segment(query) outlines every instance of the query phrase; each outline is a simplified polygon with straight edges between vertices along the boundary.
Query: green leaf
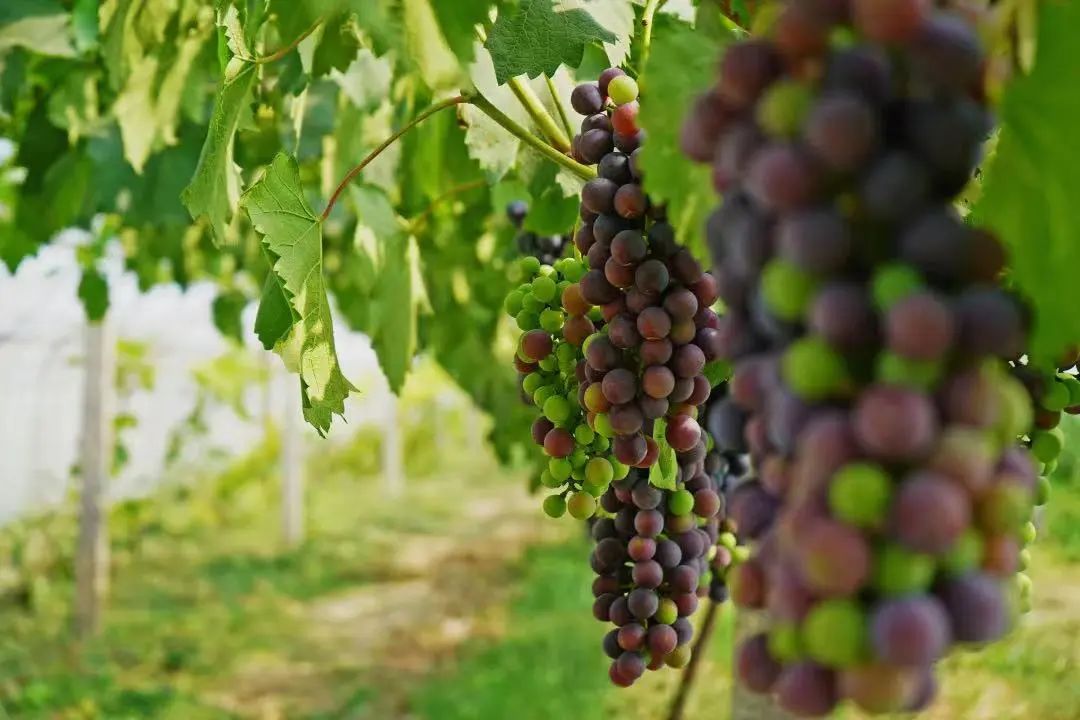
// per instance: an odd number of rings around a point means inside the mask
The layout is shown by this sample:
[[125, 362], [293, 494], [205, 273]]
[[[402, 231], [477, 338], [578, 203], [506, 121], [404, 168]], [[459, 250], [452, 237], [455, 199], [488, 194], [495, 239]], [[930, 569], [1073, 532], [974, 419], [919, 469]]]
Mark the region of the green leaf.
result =
[[581, 200], [577, 194], [568, 195], [556, 181], [559, 168], [546, 160], [537, 160], [536, 170], [529, 183], [529, 189], [532, 200], [524, 224], [525, 229], [541, 235], [570, 234], [578, 215]]
[[318, 78], [329, 74], [332, 70], [345, 71], [357, 57], [360, 45], [349, 14], [341, 13], [327, 20], [323, 28], [322, 36], [314, 52], [312, 70], [312, 76]]
[[109, 307], [109, 288], [107, 279], [95, 266], [84, 269], [78, 286], [77, 295], [82, 303], [88, 319], [92, 322], [97, 322], [103, 319]]
[[435, 0], [432, 7], [437, 21], [449, 47], [463, 64], [471, 62], [474, 56], [474, 43], [476, 39], [475, 27], [487, 21], [491, 4], [490, 0], [456, 0], [449, 2]]
[[972, 212], [977, 223], [987, 225], [999, 235], [1011, 254], [1012, 279], [1035, 309], [1032, 349], [1037, 356], [1057, 357], [1064, 346], [1080, 341], [1080, 313], [1076, 313], [1076, 274], [1080, 264], [1080, 221], [1076, 213], [1076, 193], [1080, 183], [1080, 156], [1072, 140], [1080, 123], [1080, 93], [1063, 89], [1080, 87], [1080, 64], [1076, 59], [1075, 28], [1080, 26], [1080, 3], [1045, 3], [1039, 5], [1038, 55], [1032, 73], [1017, 77], [1009, 86], [1000, 110], [1001, 130], [994, 160], [988, 168], [981, 198]]
[[[521, 143], [519, 139], [508, 132], [487, 115], [470, 104], [462, 107], [461, 114], [467, 125], [465, 140], [469, 155], [482, 167], [491, 183], [503, 178], [516, 163]], [[498, 84], [491, 55], [486, 48], [477, 47], [475, 60], [469, 69], [471, 81], [476, 90], [516, 121], [527, 127], [531, 125], [531, 120], [508, 86]]]
[[677, 490], [678, 468], [676, 453], [666, 440], [667, 421], [659, 418], [654, 424], [653, 437], [658, 446], [659, 451], [657, 462], [649, 469], [649, 483], [661, 489]]
[[0, 4], [0, 52], [15, 47], [23, 47], [37, 54], [60, 57], [74, 57], [76, 53], [72, 43], [70, 21], [70, 17], [59, 0], [3, 0]]
[[72, 31], [76, 48], [81, 54], [97, 48], [99, 40], [99, 25], [98, 21], [100, 0], [76, 0], [72, 12]]
[[603, 27], [588, 13], [578, 8], [556, 13], [552, 0], [524, 0], [515, 14], [503, 13], [499, 15], [486, 43], [493, 59], [497, 81], [502, 84], [522, 73], [532, 78], [542, 74], [553, 75], [561, 64], [576, 68], [581, 63], [586, 45], [601, 42], [614, 43], [618, 39], [616, 35]]
[[212, 317], [215, 327], [224, 335], [233, 339], [238, 342], [243, 343], [242, 320], [242, 314], [247, 305], [248, 299], [244, 294], [236, 290], [222, 291], [215, 298], [211, 307]]
[[559, 9], [563, 11], [574, 9], [580, 9], [586, 11], [596, 20], [599, 25], [613, 34], [614, 40], [603, 42], [603, 49], [609, 66], [622, 66], [630, 52], [635, 29], [635, 12], [632, 3], [627, 0], [560, 0]]
[[[263, 177], [243, 195], [242, 204], [268, 250], [278, 258], [273, 269], [282, 282], [284, 292], [295, 315], [288, 342], [288, 351], [295, 352], [304, 400], [304, 417], [321, 433], [328, 431], [334, 414], [343, 415], [345, 399], [354, 388], [342, 374], [336, 352], [331, 311], [322, 273], [322, 223], [304, 198], [297, 163], [291, 156], [283, 153], [278, 155]], [[286, 350], [279, 341], [277, 347], [284, 357]], [[274, 327], [265, 321], [262, 327]]]
[[714, 388], [731, 377], [733, 369], [730, 364], [722, 360], [716, 360], [706, 364], [703, 370], [703, 374], [710, 383], [710, 386]]
[[267, 275], [255, 322], [255, 332], [265, 350], [274, 350], [286, 340], [297, 317], [290, 304], [280, 277], [272, 270]]
[[372, 111], [388, 97], [393, 76], [393, 66], [387, 59], [377, 57], [366, 49], [362, 49], [352, 63], [342, 72], [332, 73], [332, 78], [339, 86], [346, 97], [359, 109], [365, 111]]
[[247, 64], [234, 76], [225, 80], [218, 95], [195, 175], [182, 194], [182, 199], [194, 220], [207, 220], [216, 243], [224, 241], [226, 226], [231, 220], [235, 203], [239, 193], [240, 180], [233, 165], [231, 152], [241, 110], [248, 97], [257, 75], [253, 64]]
[[643, 146], [641, 161], [645, 188], [653, 200], [668, 203], [668, 218], [675, 227], [679, 239], [701, 257], [705, 256], [703, 237], [704, 219], [716, 203], [709, 168], [690, 161], [681, 151], [679, 138], [682, 122], [695, 97], [714, 81], [716, 61], [720, 48], [715, 41], [697, 32], [687, 24], [662, 14], [656, 18], [651, 52], [642, 77], [643, 95], [639, 120], [650, 140]]

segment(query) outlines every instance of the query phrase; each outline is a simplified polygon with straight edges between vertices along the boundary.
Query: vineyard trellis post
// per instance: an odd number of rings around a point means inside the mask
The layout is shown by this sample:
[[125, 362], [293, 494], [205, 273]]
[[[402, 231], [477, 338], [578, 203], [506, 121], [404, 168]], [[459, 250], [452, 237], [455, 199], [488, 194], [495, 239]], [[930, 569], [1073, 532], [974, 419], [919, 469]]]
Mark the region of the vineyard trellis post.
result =
[[80, 638], [86, 638], [98, 632], [109, 581], [109, 555], [107, 525], [107, 488], [113, 453], [113, 424], [115, 384], [115, 341], [108, 316], [99, 321], [89, 323], [85, 330], [85, 341], [82, 440], [80, 467], [79, 533], [75, 564], [76, 583], [74, 609], [75, 633]]

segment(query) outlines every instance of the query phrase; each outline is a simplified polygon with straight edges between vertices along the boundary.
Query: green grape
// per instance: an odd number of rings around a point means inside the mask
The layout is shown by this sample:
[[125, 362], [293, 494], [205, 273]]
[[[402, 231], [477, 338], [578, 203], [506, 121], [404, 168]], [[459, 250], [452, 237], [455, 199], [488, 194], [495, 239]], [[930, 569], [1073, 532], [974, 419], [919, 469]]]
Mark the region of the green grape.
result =
[[576, 348], [568, 343], [564, 342], [558, 345], [555, 351], [557, 357], [561, 363], [565, 363], [576, 362], [577, 356]]
[[675, 622], [678, 617], [678, 611], [677, 606], [674, 601], [669, 598], [665, 598], [660, 601], [658, 609], [654, 616], [657, 622], [661, 624], [665, 624], [669, 625]]
[[914, 553], [894, 544], [887, 544], [878, 549], [875, 559], [873, 585], [883, 595], [901, 595], [926, 591], [932, 583], [936, 569], [934, 558], [926, 555]]
[[548, 332], [555, 333], [562, 330], [565, 320], [565, 316], [562, 311], [549, 308], [541, 312], [539, 319], [541, 328]]
[[586, 424], [581, 424], [576, 427], [573, 433], [576, 441], [582, 445], [590, 445], [594, 443], [596, 436], [595, 431]]
[[550, 354], [537, 363], [540, 368], [546, 372], [554, 372], [558, 370], [558, 359], [553, 355]]
[[588, 313], [588, 317], [595, 323], [603, 320], [602, 308], [593, 306]]
[[565, 458], [551, 458], [548, 463], [548, 468], [547, 470], [554, 480], [561, 484], [566, 482], [570, 478], [572, 470], [571, 462]]
[[664, 662], [670, 667], [677, 669], [685, 667], [690, 662], [692, 655], [692, 650], [691, 643], [687, 643], [679, 646], [664, 658]]
[[1018, 557], [1020, 570], [1024, 571], [1030, 569], [1031, 559], [1031, 550], [1024, 548], [1026, 549], [1021, 550]]
[[627, 104], [637, 99], [639, 94], [639, 89], [635, 80], [628, 75], [619, 75], [611, 80], [608, 87], [608, 96], [615, 104], [619, 106]]
[[557, 425], [565, 422], [570, 416], [571, 412], [571, 408], [564, 397], [557, 395], [553, 395], [546, 400], [542, 406], [543, 415], [549, 420]]
[[592, 446], [595, 452], [600, 453], [606, 452], [610, 447], [610, 440], [597, 433], [592, 443]]
[[607, 485], [597, 485], [589, 482], [587, 476], [584, 482], [583, 481], [582, 489], [594, 498], [599, 499], [604, 494], [607, 489]]
[[588, 461], [585, 471], [587, 482], [593, 485], [606, 487], [612, 482], [614, 474], [614, 470], [611, 464], [607, 459], [600, 457], [594, 457]]
[[603, 413], [599, 413], [595, 416], [594, 425], [595, 431], [606, 438], [612, 438], [615, 434], [607, 414]]
[[567, 512], [567, 504], [562, 495], [550, 495], [543, 502], [543, 510], [549, 517], [556, 518], [562, 517]]
[[782, 375], [794, 393], [802, 398], [809, 400], [819, 400], [841, 394], [849, 384], [849, 376], [843, 357], [831, 348], [827, 342], [820, 338], [811, 336], [796, 341], [787, 349], [782, 360]]
[[881, 467], [868, 463], [850, 463], [836, 472], [830, 484], [828, 498], [830, 509], [837, 518], [863, 528], [877, 528], [883, 526], [889, 510], [893, 491], [891, 478]]
[[1051, 485], [1048, 476], [1041, 476], [1037, 483], [1036, 492], [1035, 505], [1041, 506], [1046, 504], [1051, 494]]
[[585, 449], [581, 447], [575, 447], [574, 451], [571, 454], [569, 459], [573, 468], [578, 469], [584, 469], [589, 459], [588, 455]]
[[1057, 459], [1064, 446], [1064, 434], [1060, 428], [1054, 428], [1050, 430], [1036, 430], [1031, 433], [1031, 451], [1035, 458], [1044, 463], [1050, 463]]
[[1062, 411], [1069, 406], [1070, 400], [1070, 392], [1068, 386], [1063, 382], [1059, 382], [1056, 377], [1048, 380], [1043, 395], [1040, 400], [1041, 406], [1047, 410], [1054, 412]]
[[613, 458], [609, 458], [609, 462], [611, 463], [613, 470], [613, 480], [621, 480], [628, 476], [630, 468], [617, 460]]
[[533, 280], [532, 287], [533, 296], [545, 305], [555, 298], [557, 290], [555, 281], [550, 277], [542, 275]]
[[1027, 522], [1024, 526], [1021, 533], [1021, 540], [1026, 546], [1031, 544], [1037, 539], [1037, 529], [1033, 522]]
[[580, 405], [576, 390], [569, 392], [564, 396], [567, 402], [570, 406], [575, 415], [580, 409]]
[[522, 297], [522, 303], [523, 309], [536, 313], [538, 317], [541, 312], [547, 307], [546, 303], [539, 298], [531, 291]]
[[875, 273], [872, 280], [872, 294], [875, 305], [881, 311], [885, 311], [898, 301], [911, 294], [921, 289], [924, 285], [922, 277], [916, 269], [906, 264], [895, 263], [882, 266]]
[[597, 507], [596, 500], [592, 495], [587, 492], [577, 492], [572, 494], [566, 504], [568, 510], [571, 516], [577, 519], [582, 520], [589, 518], [593, 515]]
[[694, 498], [692, 494], [685, 489], [681, 489], [671, 495], [668, 502], [668, 510], [674, 515], [680, 516], [686, 515], [692, 511], [694, 503]]
[[567, 262], [563, 271], [564, 277], [572, 283], [578, 283], [588, 270], [585, 263], [580, 262], [571, 258], [566, 258]]
[[924, 361], [907, 358], [884, 350], [878, 357], [876, 367], [876, 379], [881, 383], [905, 386], [920, 390], [929, 390], [935, 387], [941, 377], [944, 368], [941, 361]]
[[751, 552], [750, 547], [743, 545], [739, 545], [732, 549], [733, 563], [737, 564], [746, 562], [750, 558]]
[[1030, 599], [1033, 588], [1033, 584], [1031, 579], [1026, 573], [1018, 573], [1016, 576], [1017, 589], [1022, 600], [1023, 599]]
[[999, 415], [996, 429], [999, 441], [1003, 444], [1011, 443], [1015, 438], [1028, 432], [1033, 423], [1033, 411], [1030, 397], [1023, 383], [1009, 374], [999, 373], [998, 381], [996, 385], [999, 396]]
[[571, 475], [572, 479], [578, 483], [583, 483], [585, 479], [584, 474], [584, 463], [579, 466], [573, 468]]
[[720, 533], [719, 540], [720, 545], [724, 547], [730, 551], [734, 551], [737, 546], [738, 548], [738, 541], [736, 535], [730, 532]]
[[516, 315], [515, 320], [518, 327], [521, 331], [526, 332], [532, 330], [539, 329], [539, 314], [528, 310], [523, 310]]
[[542, 408], [547, 400], [556, 394], [556, 391], [554, 387], [550, 385], [540, 386], [532, 395], [533, 401], [537, 407]]
[[941, 567], [947, 574], [957, 576], [963, 575], [978, 567], [981, 562], [983, 551], [983, 540], [977, 531], [969, 528], [961, 535], [941, 559]]
[[516, 290], [510, 292], [505, 298], [503, 307], [505, 312], [512, 317], [517, 315], [523, 308], [523, 294]]
[[997, 485], [988, 490], [980, 499], [978, 506], [978, 518], [981, 528], [991, 533], [1020, 533], [1031, 516], [1031, 500], [1029, 492], [1025, 488], [1015, 485]]
[[769, 134], [784, 137], [792, 137], [798, 134], [802, 128], [804, 119], [810, 107], [813, 95], [809, 87], [795, 80], [782, 80], [773, 84], [766, 92], [757, 105], [756, 116], [759, 125]]
[[541, 387], [545, 384], [545, 378], [540, 372], [532, 372], [525, 376], [522, 382], [523, 389], [527, 394], [532, 395]]
[[817, 279], [786, 260], [774, 259], [764, 269], [761, 279], [762, 296], [768, 309], [781, 319], [791, 321], [799, 320], [804, 314], [817, 288]]
[[538, 272], [540, 276], [550, 278], [554, 282], [557, 276], [557, 272], [553, 266], [545, 264], [540, 266], [540, 267]]
[[1069, 392], [1069, 396], [1068, 407], [1080, 405], [1080, 380], [1075, 376], [1065, 373], [1058, 374], [1059, 382], [1065, 385]]
[[867, 646], [866, 619], [859, 604], [855, 601], [834, 599], [821, 602], [810, 611], [804, 621], [802, 639], [807, 655], [822, 664], [834, 667], [847, 667], [857, 664], [865, 657]]
[[539, 481], [542, 486], [549, 488], [557, 488], [564, 484], [553, 476], [549, 469], [544, 469], [540, 474]]
[[532, 277], [540, 271], [541, 263], [537, 258], [530, 256], [521, 258], [518, 262], [518, 265], [524, 277]]
[[781, 622], [770, 628], [767, 639], [767, 643], [770, 654], [777, 660], [783, 663], [790, 663], [798, 661], [803, 655], [802, 643], [798, 626], [793, 623], [785, 623]]

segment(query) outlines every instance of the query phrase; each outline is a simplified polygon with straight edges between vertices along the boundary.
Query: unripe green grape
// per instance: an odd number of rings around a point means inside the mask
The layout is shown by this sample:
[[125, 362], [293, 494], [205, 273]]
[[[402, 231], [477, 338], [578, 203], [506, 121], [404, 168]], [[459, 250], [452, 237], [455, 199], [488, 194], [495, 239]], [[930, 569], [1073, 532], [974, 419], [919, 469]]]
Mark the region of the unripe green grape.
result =
[[685, 667], [689, 663], [692, 656], [692, 652], [691, 643], [686, 643], [685, 645], [679, 646], [664, 658], [665, 663], [670, 667], [678, 669]]
[[779, 318], [789, 321], [799, 320], [804, 314], [817, 288], [817, 279], [786, 260], [774, 259], [764, 269], [761, 279], [762, 296], [768, 309]]
[[524, 309], [515, 316], [516, 324], [521, 331], [526, 332], [532, 330], [539, 329], [539, 317], [538, 313]]
[[547, 306], [545, 302], [540, 299], [531, 291], [522, 296], [522, 308], [534, 313], [539, 317], [539, 315]]
[[884, 312], [901, 299], [921, 289], [924, 285], [922, 277], [916, 269], [906, 264], [895, 263], [882, 266], [875, 273], [872, 279], [872, 286], [871, 290], [874, 303], [878, 310]]
[[806, 115], [810, 107], [813, 95], [809, 87], [795, 80], [782, 80], [773, 84], [766, 92], [757, 105], [756, 116], [759, 125], [769, 134], [782, 137], [792, 137], [800, 132]]
[[1026, 548], [1020, 552], [1018, 557], [1020, 570], [1025, 571], [1029, 569], [1031, 564], [1031, 551]]
[[934, 558], [913, 552], [894, 544], [888, 544], [880, 547], [875, 557], [873, 584], [875, 589], [885, 596], [903, 595], [925, 591], [932, 583], [936, 568]]
[[588, 270], [587, 265], [572, 258], [567, 258], [567, 263], [563, 271], [564, 277], [572, 283], [578, 283]]
[[1018, 573], [1015, 577], [1017, 588], [1021, 599], [1030, 599], [1033, 588], [1033, 584], [1031, 579], [1026, 573]]
[[567, 512], [567, 503], [561, 495], [550, 495], [543, 502], [543, 510], [549, 517], [556, 518], [562, 517]]
[[608, 87], [608, 97], [618, 106], [630, 103], [637, 99], [639, 94], [639, 90], [637, 82], [631, 77], [627, 75], [621, 75], [612, 79]]
[[572, 470], [572, 466], [569, 460], [565, 458], [550, 458], [547, 470], [554, 480], [561, 484], [566, 482], [570, 478]]
[[877, 528], [883, 526], [890, 506], [893, 491], [891, 477], [879, 466], [868, 463], [850, 463], [836, 472], [829, 486], [828, 500], [831, 512], [838, 518], [862, 528]]
[[750, 559], [751, 552], [750, 547], [743, 545], [739, 545], [732, 549], [733, 563], [743, 563]]
[[585, 468], [589, 458], [585, 449], [581, 447], [576, 447], [569, 457], [570, 461], [573, 468]]
[[538, 271], [539, 276], [550, 278], [554, 282], [557, 276], [557, 272], [552, 265], [542, 264]]
[[548, 308], [541, 312], [539, 319], [541, 328], [548, 332], [555, 333], [562, 330], [565, 320], [565, 316], [563, 312], [555, 309]]
[[599, 413], [595, 416], [594, 425], [595, 431], [606, 438], [612, 438], [615, 434], [608, 417], [606, 413]]
[[613, 480], [621, 480], [628, 476], [630, 467], [623, 464], [614, 458], [608, 458], [608, 459], [613, 469]]
[[590, 309], [588, 313], [588, 317], [595, 323], [603, 320], [602, 308], [594, 306]]
[[793, 623], [785, 623], [781, 622], [770, 628], [768, 633], [767, 644], [771, 656], [782, 663], [791, 663], [800, 659], [803, 655], [802, 643], [798, 626]]
[[654, 615], [654, 619], [659, 623], [669, 625], [675, 622], [678, 617], [678, 611], [676, 603], [669, 598], [664, 598], [660, 600], [658, 609]]
[[1044, 463], [1054, 462], [1060, 454], [1064, 445], [1064, 433], [1059, 427], [1044, 431], [1038, 430], [1031, 432], [1031, 451], [1034, 457]]
[[512, 317], [517, 315], [523, 308], [522, 302], [523, 300], [523, 294], [515, 290], [510, 292], [505, 298], [503, 307], [505, 312]]
[[955, 541], [953, 545], [940, 560], [941, 567], [948, 575], [961, 576], [978, 567], [981, 562], [983, 551], [983, 539], [975, 530], [969, 528]]
[[1041, 506], [1046, 504], [1051, 494], [1051, 484], [1047, 476], [1042, 476], [1037, 480], [1036, 490], [1035, 505]]
[[596, 509], [596, 500], [592, 495], [587, 492], [577, 492], [572, 494], [566, 504], [569, 512], [572, 517], [581, 520], [587, 519], [593, 515]]
[[719, 540], [720, 545], [724, 547], [730, 551], [734, 551], [738, 544], [736, 534], [729, 532], [720, 533]]
[[825, 665], [833, 667], [848, 667], [856, 664], [866, 656], [867, 646], [866, 619], [858, 603], [848, 600], [826, 600], [811, 609], [804, 622], [802, 636], [804, 648], [809, 657]]
[[1080, 379], [1070, 374], [1063, 373], [1058, 376], [1061, 383], [1065, 385], [1069, 392], [1069, 401], [1068, 406], [1071, 407], [1076, 405], [1080, 405]]
[[555, 353], [560, 363], [567, 362], [576, 362], [577, 354], [576, 348], [566, 342], [562, 342], [557, 347]]
[[541, 387], [545, 385], [545, 378], [540, 372], [532, 372], [525, 376], [522, 382], [523, 389], [527, 394], [532, 395]]
[[1021, 540], [1026, 546], [1031, 544], [1037, 539], [1037, 529], [1034, 523], [1028, 521], [1024, 526], [1021, 533]]
[[573, 468], [571, 476], [574, 481], [578, 483], [583, 483], [585, 479], [584, 476], [584, 463], [578, 467]]
[[558, 359], [553, 355], [550, 354], [537, 363], [540, 368], [546, 372], [555, 372], [558, 368]]
[[532, 394], [533, 402], [537, 407], [542, 408], [547, 400], [551, 397], [556, 394], [556, 389], [550, 385], [544, 385], [539, 388]]
[[686, 515], [692, 511], [694, 503], [694, 498], [692, 494], [685, 489], [681, 489], [671, 495], [668, 502], [668, 510], [674, 515], [680, 516]]
[[603, 453], [610, 449], [610, 440], [597, 433], [592, 443], [593, 450], [598, 453]]
[[549, 420], [557, 425], [563, 423], [569, 418], [571, 411], [571, 407], [564, 397], [557, 395], [553, 395], [546, 400], [542, 407], [543, 415]]
[[549, 488], [556, 488], [562, 485], [547, 468], [541, 471], [539, 478], [539, 483], [543, 486]]
[[587, 462], [585, 472], [587, 482], [592, 485], [596, 485], [605, 487], [612, 482], [614, 473], [613, 467], [609, 461], [601, 457], [594, 457]]
[[596, 436], [595, 431], [586, 424], [581, 424], [576, 427], [573, 434], [578, 443], [582, 445], [590, 445], [594, 443]]
[[1020, 534], [1030, 517], [1032, 502], [1029, 491], [1021, 486], [1008, 484], [999, 484], [986, 491], [980, 499], [977, 510], [979, 524], [984, 531], [993, 534], [1003, 533]]
[[819, 400], [841, 394], [849, 384], [849, 376], [843, 357], [829, 346], [823, 339], [811, 336], [799, 340], [791, 344], [785, 353], [782, 362], [782, 373], [785, 380], [796, 395], [807, 400]]
[[539, 272], [541, 267], [541, 263], [539, 259], [531, 256], [522, 257], [518, 262], [518, 266], [524, 277], [531, 278]]
[[1045, 384], [1045, 391], [1040, 399], [1040, 403], [1042, 407], [1049, 411], [1056, 412], [1063, 410], [1070, 405], [1070, 395], [1069, 388], [1055, 377], [1048, 380]]
[[942, 375], [944, 367], [941, 361], [930, 360], [926, 361], [907, 358], [884, 350], [878, 357], [876, 365], [876, 379], [881, 383], [904, 386], [919, 390], [927, 391], [935, 387]]
[[999, 415], [996, 428], [998, 439], [1003, 445], [1010, 443], [1017, 437], [1028, 432], [1033, 423], [1033, 411], [1030, 397], [1024, 385], [1018, 379], [1003, 373], [998, 376], [998, 381], [995, 386], [998, 391], [999, 401]]
[[599, 499], [604, 494], [607, 489], [608, 485], [599, 485], [589, 482], [587, 476], [582, 485], [583, 490], [594, 498]]
[[[563, 293], [566, 288], [571, 284], [570, 281], [564, 279], [557, 282], [556, 289], [556, 298], [561, 299]], [[560, 300], [554, 304], [559, 304]]]
[[557, 289], [556, 282], [550, 277], [542, 275], [532, 281], [532, 293], [534, 297], [546, 304], [556, 297]]

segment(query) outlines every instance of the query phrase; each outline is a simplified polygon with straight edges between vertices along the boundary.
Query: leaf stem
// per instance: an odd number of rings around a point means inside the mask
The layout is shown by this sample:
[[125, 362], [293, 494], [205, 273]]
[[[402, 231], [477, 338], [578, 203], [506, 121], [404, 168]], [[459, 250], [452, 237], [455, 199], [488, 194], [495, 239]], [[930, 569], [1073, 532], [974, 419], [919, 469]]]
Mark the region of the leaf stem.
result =
[[253, 62], [257, 64], [265, 64], [274, 62], [283, 58], [293, 50], [297, 48], [299, 44], [309, 37], [323, 22], [323, 18], [319, 18], [306, 30], [292, 42], [276, 51], [268, 55], [254, 58]]
[[521, 104], [545, 136], [558, 151], [565, 153], [570, 150], [570, 140], [550, 115], [530, 86], [523, 81], [520, 76], [509, 79], [508, 84]]
[[466, 101], [488, 116], [494, 121], [523, 142], [529, 145], [545, 157], [569, 170], [582, 179], [587, 181], [596, 177], [596, 169], [577, 162], [536, 137], [527, 130], [496, 107], [486, 98], [478, 93], [474, 93], [467, 96]]
[[644, 70], [647, 65], [650, 49], [655, 14], [665, 0], [646, 0], [646, 4], [642, 14], [641, 23], [643, 29], [640, 67]]
[[575, 133], [565, 109], [559, 98], [557, 89], [552, 79], [545, 74], [543, 76], [550, 96], [559, 116], [568, 137], [572, 139]]
[[332, 194], [320, 219], [325, 222], [345, 188], [362, 172], [364, 168], [401, 137], [433, 115], [447, 108], [472, 101], [461, 94], [439, 102], [422, 112], [375, 148], [357, 165], [348, 172]]

